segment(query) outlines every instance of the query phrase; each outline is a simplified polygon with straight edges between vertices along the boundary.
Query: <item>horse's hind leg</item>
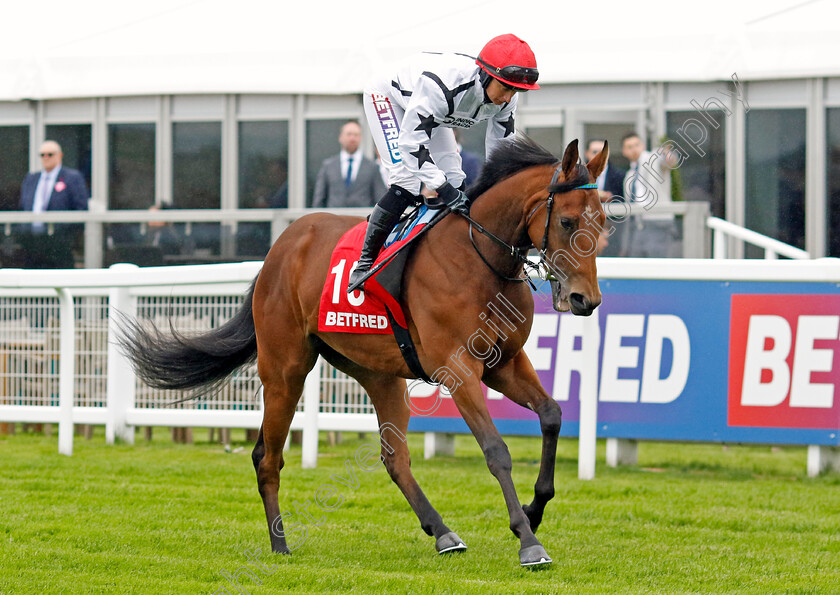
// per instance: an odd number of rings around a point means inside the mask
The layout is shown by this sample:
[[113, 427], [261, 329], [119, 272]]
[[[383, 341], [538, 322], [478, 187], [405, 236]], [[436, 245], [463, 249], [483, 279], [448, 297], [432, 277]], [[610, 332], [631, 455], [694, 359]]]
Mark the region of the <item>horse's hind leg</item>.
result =
[[440, 554], [468, 549], [463, 541], [443, 523], [441, 516], [432, 506], [416, 481], [410, 469], [410, 456], [406, 441], [406, 434], [410, 413], [404, 395], [406, 388], [405, 380], [399, 378], [387, 376], [356, 374], [357, 378], [368, 393], [376, 409], [380, 426], [380, 434], [382, 454], [387, 471], [394, 482], [398, 486], [420, 521], [423, 531], [436, 539], [436, 549]]
[[556, 452], [561, 422], [561, 410], [556, 401], [546, 392], [525, 353], [521, 351], [519, 354], [484, 380], [487, 385], [500, 392], [513, 401], [536, 412], [539, 417], [542, 436], [542, 450], [539, 474], [534, 487], [534, 498], [530, 505], [524, 505], [523, 509], [529, 520], [532, 529], [535, 533], [541, 522], [546, 505], [553, 497], [555, 492], [554, 483]]
[[[280, 512], [278, 497], [279, 483], [279, 474], [284, 465], [283, 449], [294, 414], [297, 403], [302, 393], [304, 381], [308, 372], [314, 364], [316, 356], [312, 349], [288, 358], [283, 364], [277, 356], [269, 362], [266, 353], [261, 351], [259, 355], [260, 376], [263, 382], [264, 416], [258, 440], [253, 450], [252, 457], [257, 475], [258, 487], [264, 506], [273, 551], [277, 553], [289, 553], [301, 544], [303, 536], [288, 544], [283, 526], [283, 517], [290, 514]], [[297, 363], [289, 363], [289, 359], [294, 359]]]

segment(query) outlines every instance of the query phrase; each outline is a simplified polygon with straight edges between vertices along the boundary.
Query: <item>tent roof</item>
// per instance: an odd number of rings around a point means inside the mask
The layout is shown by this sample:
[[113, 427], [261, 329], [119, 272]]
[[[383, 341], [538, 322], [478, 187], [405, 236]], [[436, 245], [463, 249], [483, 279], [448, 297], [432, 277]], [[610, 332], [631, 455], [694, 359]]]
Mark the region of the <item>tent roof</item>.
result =
[[3, 10], [8, 25], [0, 42], [0, 100], [190, 93], [291, 93], [338, 94], [359, 92], [370, 75], [415, 50], [454, 51], [475, 54], [491, 36], [512, 31], [530, 43], [537, 57], [542, 83], [727, 80], [735, 72], [741, 80], [840, 75], [840, 38], [837, 34], [835, 4], [830, 0], [769, 0], [742, 2], [714, 0], [692, 3], [664, 3], [651, 0], [551, 3], [541, 0], [476, 0], [462, 5], [448, 0], [425, 0], [421, 3], [391, 2], [318, 2], [290, 3], [262, 0], [148, 0], [138, 3], [84, 0], [71, 4], [54, 0], [26, 4], [19, 1]]

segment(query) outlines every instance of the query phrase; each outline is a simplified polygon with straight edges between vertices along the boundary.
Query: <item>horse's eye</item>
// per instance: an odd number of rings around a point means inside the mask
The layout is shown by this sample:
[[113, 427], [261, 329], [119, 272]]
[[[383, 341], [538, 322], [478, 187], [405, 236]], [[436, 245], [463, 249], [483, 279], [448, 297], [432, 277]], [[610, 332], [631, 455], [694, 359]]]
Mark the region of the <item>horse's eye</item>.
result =
[[567, 231], [571, 231], [574, 229], [575, 225], [574, 221], [572, 219], [568, 218], [561, 218], [560, 222], [563, 229]]

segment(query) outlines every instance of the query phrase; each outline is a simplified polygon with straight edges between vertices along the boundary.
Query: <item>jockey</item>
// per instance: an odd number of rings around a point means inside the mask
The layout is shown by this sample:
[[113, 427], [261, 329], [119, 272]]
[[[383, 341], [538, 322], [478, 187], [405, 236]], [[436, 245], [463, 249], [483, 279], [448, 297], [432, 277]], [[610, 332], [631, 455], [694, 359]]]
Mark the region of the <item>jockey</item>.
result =
[[449, 206], [452, 211], [468, 214], [469, 203], [463, 184], [465, 176], [452, 127], [469, 128], [479, 122], [488, 120], [485, 142], [488, 155], [496, 141], [513, 134], [518, 92], [539, 89], [536, 59], [528, 44], [511, 33], [490, 39], [476, 58], [461, 54], [422, 53], [409, 60], [396, 74], [376, 80], [366, 88], [363, 99], [366, 116], [381, 160], [388, 173], [389, 189], [376, 205], [369, 219], [360, 259], [349, 280], [348, 292], [361, 288], [361, 279], [368, 272], [392, 228], [406, 207], [420, 202], [421, 183], [436, 191], [442, 202], [437, 207]]

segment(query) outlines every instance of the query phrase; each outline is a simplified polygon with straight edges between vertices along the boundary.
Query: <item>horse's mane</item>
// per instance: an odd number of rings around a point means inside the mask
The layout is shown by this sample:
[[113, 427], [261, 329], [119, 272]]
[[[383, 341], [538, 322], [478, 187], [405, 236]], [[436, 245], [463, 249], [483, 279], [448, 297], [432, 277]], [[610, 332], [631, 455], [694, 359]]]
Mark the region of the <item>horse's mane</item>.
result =
[[504, 179], [528, 167], [557, 164], [560, 160], [547, 150], [524, 134], [518, 133], [513, 136], [499, 141], [490, 154], [482, 169], [479, 179], [469, 187], [466, 194], [473, 200]]

